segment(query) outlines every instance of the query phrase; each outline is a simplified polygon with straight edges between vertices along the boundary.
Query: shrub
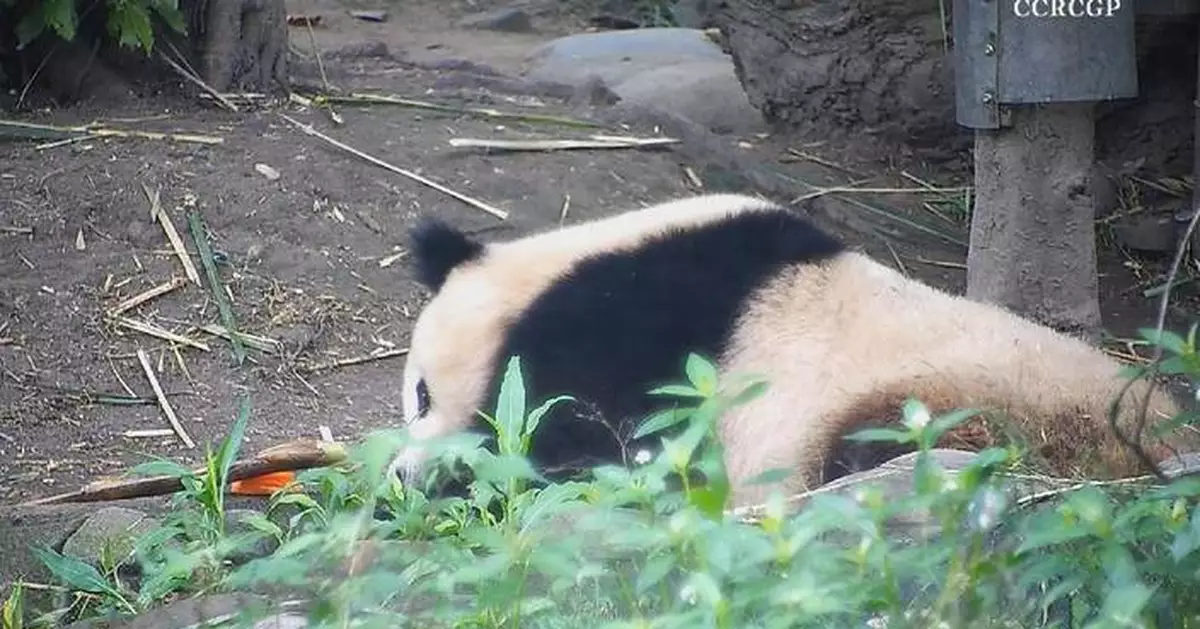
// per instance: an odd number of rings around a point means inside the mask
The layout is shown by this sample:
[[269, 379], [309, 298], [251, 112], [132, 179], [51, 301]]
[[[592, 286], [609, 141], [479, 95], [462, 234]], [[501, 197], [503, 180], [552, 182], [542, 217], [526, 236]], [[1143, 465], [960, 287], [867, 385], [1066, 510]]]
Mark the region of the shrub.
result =
[[[1162, 486], [1086, 483], [1036, 504], [1015, 500], [1009, 474], [1019, 457], [1013, 449], [986, 449], [965, 469], [951, 475], [929, 453], [939, 434], [972, 417], [968, 410], [933, 418], [918, 400], [908, 402], [898, 428], [863, 432], [856, 438], [907, 441], [919, 447], [911, 495], [894, 497], [866, 485], [852, 495], [818, 494], [794, 515], [777, 495], [754, 522], [736, 518], [724, 509], [728, 491], [714, 429], [722, 410], [762, 392], [766, 384], [753, 381], [718, 383], [711, 363], [692, 355], [686, 365], [688, 382], [655, 391], [679, 399], [686, 408], [653, 415], [641, 426], [643, 434], [679, 429], [663, 439], [661, 453], [634, 467], [602, 466], [584, 480], [548, 484], [525, 458], [536, 423], [558, 398], [528, 409], [518, 357], [508, 364], [497, 409], [489, 418], [498, 448], [490, 452], [479, 435], [459, 435], [432, 445], [440, 463], [465, 465], [472, 472], [466, 496], [439, 496], [401, 483], [389, 470], [389, 459], [407, 438], [402, 431], [381, 431], [362, 441], [346, 466], [301, 473], [307, 492], [278, 494], [255, 531], [281, 542], [275, 553], [223, 573], [222, 588], [281, 588], [309, 601], [309, 621], [315, 627], [640, 627], [652, 628], [739, 627], [1186, 627], [1199, 625], [1200, 518], [1194, 509], [1200, 480], [1184, 477]], [[940, 534], [907, 540], [888, 527], [894, 517], [916, 511], [928, 513]], [[1194, 335], [1163, 342], [1179, 372], [1197, 375]], [[193, 545], [188, 556], [220, 557], [235, 545], [221, 537]], [[148, 562], [150, 583], [157, 579], [171, 562]]]

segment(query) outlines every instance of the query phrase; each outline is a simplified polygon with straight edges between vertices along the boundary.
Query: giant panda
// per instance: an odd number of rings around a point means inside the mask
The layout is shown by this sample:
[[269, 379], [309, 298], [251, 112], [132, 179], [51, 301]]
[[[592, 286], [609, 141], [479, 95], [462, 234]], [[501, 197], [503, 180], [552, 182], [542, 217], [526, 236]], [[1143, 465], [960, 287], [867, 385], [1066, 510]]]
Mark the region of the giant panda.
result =
[[[1002, 409], [1023, 432], [1042, 441], [1053, 457], [1096, 458], [1112, 476], [1141, 472], [1138, 463], [1107, 429], [1107, 408], [1125, 382], [1118, 363], [1088, 343], [1019, 317], [1003, 309], [950, 294], [911, 279], [850, 248], [797, 213], [770, 201], [736, 194], [711, 194], [686, 198], [508, 241], [484, 244], [437, 220], [425, 220], [410, 232], [416, 279], [434, 294], [416, 320], [403, 375], [402, 411], [413, 444], [398, 455], [393, 468], [411, 483], [422, 477], [427, 454], [418, 441], [482, 427], [477, 410], [492, 412], [507, 359], [519, 355], [532, 405], [562, 393], [576, 399], [544, 416], [533, 441], [531, 460], [544, 473], [629, 461], [631, 453], [658, 443], [638, 444], [629, 439], [639, 422], [664, 405], [664, 398], [646, 394], [651, 388], [681, 380], [689, 351], [715, 359], [722, 376], [755, 375], [768, 380], [765, 394], [724, 414], [719, 427], [735, 506], [762, 502], [768, 491], [800, 492], [853, 470], [836, 466], [849, 458], [844, 436], [877, 419], [898, 419], [903, 402], [912, 395], [937, 413], [965, 407]], [[1174, 400], [1159, 387], [1152, 393], [1148, 408], [1151, 421], [1180, 412]], [[1147, 387], [1139, 382], [1125, 398], [1121, 419], [1127, 425]], [[789, 474], [779, 485], [748, 482], [774, 467]], [[1149, 449], [1159, 460], [1174, 450], [1156, 442]]]

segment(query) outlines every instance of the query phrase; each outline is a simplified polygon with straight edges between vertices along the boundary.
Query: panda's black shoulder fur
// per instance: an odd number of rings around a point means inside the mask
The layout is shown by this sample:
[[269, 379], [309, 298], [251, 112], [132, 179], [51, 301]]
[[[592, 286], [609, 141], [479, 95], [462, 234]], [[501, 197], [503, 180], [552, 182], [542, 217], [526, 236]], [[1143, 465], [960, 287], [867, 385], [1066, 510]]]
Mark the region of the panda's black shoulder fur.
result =
[[416, 278], [420, 283], [435, 292], [441, 288], [450, 272], [459, 265], [477, 258], [484, 252], [484, 245], [472, 239], [460, 230], [438, 219], [427, 217], [418, 222], [409, 232], [410, 245], [413, 252]]
[[577, 399], [575, 403], [558, 405], [540, 424], [530, 456], [541, 469], [578, 469], [602, 463], [622, 463], [621, 455], [634, 453], [614, 440], [614, 432], [627, 436], [667, 398], [645, 395], [652, 388], [683, 379], [686, 356], [691, 351], [717, 361], [754, 292], [789, 265], [826, 261], [846, 250], [839, 241], [796, 213], [778, 207], [743, 213], [706, 225], [678, 228], [659, 235], [632, 250], [605, 252], [586, 258], [543, 293], [507, 328], [494, 367], [490, 403], [494, 403], [504, 365], [512, 355], [520, 356], [531, 405], [564, 393]]

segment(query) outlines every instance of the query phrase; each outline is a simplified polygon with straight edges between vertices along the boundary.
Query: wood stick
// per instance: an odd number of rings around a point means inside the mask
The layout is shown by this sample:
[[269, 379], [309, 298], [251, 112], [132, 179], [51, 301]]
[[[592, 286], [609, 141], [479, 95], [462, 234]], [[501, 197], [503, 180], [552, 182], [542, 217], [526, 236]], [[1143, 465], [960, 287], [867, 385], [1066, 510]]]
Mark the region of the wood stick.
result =
[[152, 192], [147, 185], [143, 183], [142, 188], [151, 206], [151, 218], [159, 222], [182, 265], [189, 279], [196, 285], [200, 287], [200, 280], [198, 272], [191, 260], [183, 243], [171, 219], [161, 207], [160, 202], [160, 195], [157, 189]]
[[508, 212], [458, 192], [413, 172], [401, 168], [379, 159], [341, 142], [318, 131], [310, 125], [302, 123], [284, 114], [278, 114], [283, 118], [306, 133], [319, 138], [341, 149], [397, 174], [407, 177], [459, 200], [471, 206], [486, 212], [502, 220], [507, 220]]
[[[325, 442], [312, 439], [302, 439], [271, 447], [259, 453], [252, 459], [235, 462], [229, 467], [228, 482], [239, 481], [274, 472], [292, 471], [336, 465], [346, 459], [345, 447], [335, 442]], [[101, 502], [171, 494], [184, 488], [177, 476], [162, 475], [153, 477], [126, 479], [106, 479], [94, 481], [79, 490], [25, 502], [18, 506], [25, 506]], [[196, 468], [192, 473], [202, 478], [206, 473], [205, 468]]]
[[195, 444], [180, 423], [172, 407], [166, 397], [154, 373], [148, 356], [143, 349], [137, 348], [137, 354], [138, 358], [159, 402], [159, 406], [163, 411], [175, 432], [189, 449], [195, 448]]
[[110, 317], [119, 315], [133, 308], [154, 298], [176, 289], [185, 284], [187, 280], [177, 276], [166, 282], [158, 285], [139, 294], [133, 296], [123, 301], [107, 312]]

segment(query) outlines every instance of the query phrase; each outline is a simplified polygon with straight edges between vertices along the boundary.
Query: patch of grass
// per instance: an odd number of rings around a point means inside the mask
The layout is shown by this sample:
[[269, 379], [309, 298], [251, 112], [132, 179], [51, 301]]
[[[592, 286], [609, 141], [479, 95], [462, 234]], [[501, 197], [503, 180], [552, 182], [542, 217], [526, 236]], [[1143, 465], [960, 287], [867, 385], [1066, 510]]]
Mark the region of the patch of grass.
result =
[[[856, 439], [910, 443], [919, 448], [911, 495], [884, 495], [879, 487], [861, 486], [851, 495], [821, 492], [794, 514], [778, 494], [750, 520], [726, 510], [729, 493], [715, 421], [729, 408], [762, 393], [769, 384], [758, 380], [719, 381], [714, 365], [697, 355], [685, 364], [686, 382], [656, 389], [674, 408], [647, 418], [639, 433], [660, 436], [662, 448], [633, 467], [600, 466], [578, 481], [547, 483], [526, 458], [539, 421], [559, 399], [527, 400], [519, 357], [508, 362], [497, 407], [487, 416], [498, 448], [485, 449], [483, 435], [459, 435], [430, 444], [440, 474], [462, 466], [471, 471], [464, 496], [446, 496], [403, 484], [390, 470], [389, 461], [408, 438], [404, 431], [380, 431], [361, 442], [345, 465], [300, 473], [304, 492], [278, 494], [250, 532], [235, 540], [223, 526], [221, 471], [236, 453], [237, 426], [220, 449], [210, 455], [210, 480], [193, 482], [181, 496], [181, 510], [139, 554], [146, 576], [135, 596], [79, 568], [55, 571], [68, 588], [106, 599], [110, 609], [141, 609], [166, 593], [268, 588], [305, 601], [311, 627], [531, 627], [538, 628], [729, 627], [1191, 627], [1200, 624], [1200, 515], [1196, 511], [1200, 479], [1184, 478], [1133, 492], [1119, 485], [1086, 484], [1036, 504], [1012, 499], [1006, 473], [1020, 462], [1015, 448], [985, 449], [969, 467], [951, 474], [929, 452], [940, 435], [975, 416], [967, 410], [934, 417], [917, 399], [905, 404], [901, 425], [859, 433]], [[1169, 371], [1200, 375], [1194, 336], [1147, 335], [1147, 341], [1163, 344]], [[924, 512], [940, 534], [909, 540], [891, 528], [895, 516]], [[280, 544], [273, 554], [235, 566], [223, 560], [239, 545], [268, 536]], [[4, 608], [6, 628], [21, 596], [17, 589]]]

